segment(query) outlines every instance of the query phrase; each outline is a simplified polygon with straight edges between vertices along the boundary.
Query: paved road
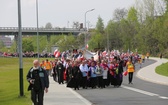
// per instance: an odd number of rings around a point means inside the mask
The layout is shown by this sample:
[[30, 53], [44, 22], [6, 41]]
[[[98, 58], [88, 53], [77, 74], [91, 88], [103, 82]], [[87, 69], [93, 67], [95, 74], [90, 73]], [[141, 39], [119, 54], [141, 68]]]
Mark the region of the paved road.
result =
[[[128, 84], [128, 77], [124, 77], [124, 80], [122, 86], [119, 88], [115, 88], [112, 86], [109, 87], [104, 89], [86, 89], [88, 90], [83, 89], [76, 91], [80, 94], [85, 98], [95, 105], [167, 105], [168, 101], [168, 86], [164, 85], [160, 85], [142, 80], [136, 77], [136, 74], [139, 69], [139, 65], [136, 65], [136, 72], [134, 75], [133, 84]], [[153, 60], [148, 60], [141, 66], [143, 67], [147, 66], [154, 63], [156, 62]]]
[[[139, 68], [137, 64], [136, 67], [136, 72], [134, 76], [133, 84], [129, 85], [128, 82], [128, 77], [124, 77], [123, 85], [119, 88], [115, 88], [112, 86], [109, 87], [104, 89], [82, 89], [75, 91], [73, 89], [69, 88], [66, 87], [66, 84], [62, 85], [57, 84], [59, 83], [54, 82], [52, 78], [50, 76], [50, 86], [49, 91], [45, 96], [44, 101], [44, 105], [117, 105], [115, 104], [122, 105], [167, 105], [168, 101], [168, 77], [159, 76], [153, 71], [155, 67], [163, 63], [168, 61], [167, 59], [164, 59], [160, 60], [156, 59], [147, 61], [144, 65], [143, 63], [143, 67], [139, 72]], [[156, 81], [160, 83], [160, 84], [157, 84], [149, 82], [144, 81], [136, 77], [136, 74], [142, 78], [143, 76], [143, 79], [152, 81], [152, 82]], [[165, 85], [159, 85], [162, 84], [162, 83]], [[157, 62], [153, 61], [157, 60]], [[150, 75], [145, 75], [148, 74]]]

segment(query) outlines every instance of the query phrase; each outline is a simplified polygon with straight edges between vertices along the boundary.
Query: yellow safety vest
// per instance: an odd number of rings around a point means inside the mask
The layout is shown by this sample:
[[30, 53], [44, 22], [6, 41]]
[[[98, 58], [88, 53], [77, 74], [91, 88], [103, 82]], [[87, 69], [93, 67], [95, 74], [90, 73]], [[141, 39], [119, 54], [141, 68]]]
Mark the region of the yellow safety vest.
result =
[[127, 71], [130, 72], [134, 72], [134, 65], [132, 63], [128, 62], [127, 63]]

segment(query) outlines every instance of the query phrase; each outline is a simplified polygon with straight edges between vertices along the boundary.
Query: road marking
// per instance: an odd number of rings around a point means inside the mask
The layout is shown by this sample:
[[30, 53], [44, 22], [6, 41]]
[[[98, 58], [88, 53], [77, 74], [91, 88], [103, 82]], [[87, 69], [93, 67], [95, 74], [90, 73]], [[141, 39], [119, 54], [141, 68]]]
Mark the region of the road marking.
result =
[[158, 95], [158, 94], [153, 93], [142, 90], [131, 87], [125, 86], [123, 85], [120, 87], [130, 90], [143, 94], [150, 96], [157, 96], [162, 99], [168, 99], [168, 97]]
[[134, 91], [140, 93], [151, 96], [158, 96], [158, 94], [156, 94], [142, 90], [130, 87], [126, 86], [123, 86], [122, 84], [122, 88], [123, 88]]
[[160, 96], [159, 97], [159, 98], [164, 99], [168, 99], [168, 97]]

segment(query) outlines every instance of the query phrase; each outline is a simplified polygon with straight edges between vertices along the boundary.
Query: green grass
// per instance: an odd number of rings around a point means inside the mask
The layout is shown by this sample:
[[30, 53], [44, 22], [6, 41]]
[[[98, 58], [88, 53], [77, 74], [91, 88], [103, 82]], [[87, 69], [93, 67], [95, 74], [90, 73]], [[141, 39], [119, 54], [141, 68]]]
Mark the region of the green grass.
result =
[[23, 97], [19, 97], [20, 92], [19, 87], [19, 58], [0, 58], [0, 105], [32, 105], [32, 103], [30, 97], [30, 91], [27, 91], [28, 83], [26, 79], [26, 76], [29, 69], [33, 66], [33, 62], [34, 58], [23, 58], [23, 72], [24, 90], [24, 95]]
[[168, 76], [168, 63], [165, 63], [161, 65], [156, 68], [155, 71], [157, 73], [164, 76]]

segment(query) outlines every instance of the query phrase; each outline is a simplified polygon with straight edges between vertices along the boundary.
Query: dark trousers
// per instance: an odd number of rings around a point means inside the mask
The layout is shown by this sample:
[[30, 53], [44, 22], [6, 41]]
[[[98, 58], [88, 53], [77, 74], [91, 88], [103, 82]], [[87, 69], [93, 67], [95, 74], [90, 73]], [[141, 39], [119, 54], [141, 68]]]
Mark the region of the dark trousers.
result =
[[121, 74], [123, 73], [119, 74], [116, 75], [117, 79], [117, 86], [121, 86], [123, 79], [123, 75]]
[[132, 83], [133, 77], [133, 72], [129, 72], [128, 75], [129, 83]]
[[109, 84], [108, 79], [103, 79], [103, 87], [106, 88], [104, 87], [109, 86]]
[[116, 74], [112, 75], [111, 74], [110, 81], [111, 85], [117, 86], [117, 79]]
[[79, 79], [78, 78], [74, 78], [74, 85], [75, 83], [74, 87], [75, 91], [77, 88], [79, 91]]
[[43, 105], [43, 100], [44, 94], [44, 90], [42, 90], [36, 91], [32, 89], [31, 92], [31, 99], [34, 104], [35, 105]]
[[100, 88], [104, 87], [103, 86], [103, 77], [102, 76], [98, 76], [97, 79], [97, 86]]
[[96, 79], [98, 78], [94, 77], [91, 77], [90, 79], [90, 83], [92, 88], [96, 88]]
[[56, 83], [57, 81], [57, 75], [55, 74], [53, 74], [53, 79]]
[[87, 76], [83, 77], [82, 78], [82, 86], [83, 88], [87, 88]]
[[61, 84], [61, 83], [64, 84], [63, 80], [64, 82], [63, 78], [63, 74], [59, 74], [58, 77], [58, 83]]

